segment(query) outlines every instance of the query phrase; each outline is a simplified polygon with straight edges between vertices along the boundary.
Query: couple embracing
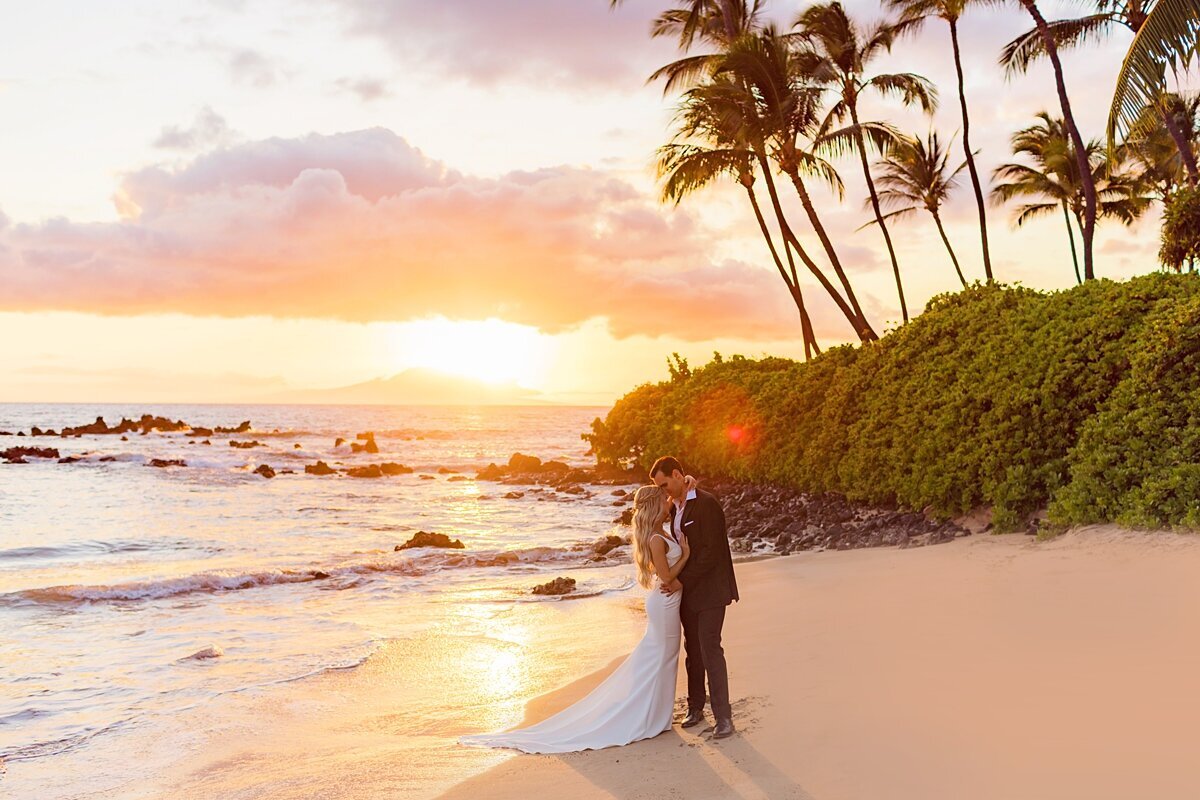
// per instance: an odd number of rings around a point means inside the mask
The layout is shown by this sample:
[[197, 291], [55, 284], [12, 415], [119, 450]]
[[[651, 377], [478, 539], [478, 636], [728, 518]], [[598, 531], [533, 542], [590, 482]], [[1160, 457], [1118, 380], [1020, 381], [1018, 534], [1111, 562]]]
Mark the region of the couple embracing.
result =
[[671, 728], [681, 635], [685, 652], [688, 712], [681, 724], [685, 729], [705, 722], [706, 684], [715, 722], [711, 729], [714, 740], [734, 734], [729, 695], [727, 669], [721, 639], [726, 607], [738, 597], [724, 514], [718, 499], [698, 488], [674, 457], [659, 458], [650, 470], [652, 484], [638, 488], [634, 495], [632, 544], [639, 585], [649, 590], [646, 596], [647, 630], [637, 647], [599, 686], [574, 704], [536, 725], [511, 731], [461, 737], [462, 744], [512, 748], [531, 753], [562, 753], [624, 745], [661, 734]]

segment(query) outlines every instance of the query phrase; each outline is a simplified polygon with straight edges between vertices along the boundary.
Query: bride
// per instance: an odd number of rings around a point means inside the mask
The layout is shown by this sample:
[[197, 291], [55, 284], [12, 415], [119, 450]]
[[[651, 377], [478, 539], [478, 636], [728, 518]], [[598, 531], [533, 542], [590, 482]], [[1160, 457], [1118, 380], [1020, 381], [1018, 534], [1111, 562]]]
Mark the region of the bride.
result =
[[[513, 748], [529, 753], [561, 753], [618, 746], [659, 735], [671, 728], [681, 639], [680, 612], [682, 590], [666, 595], [658, 586], [677, 577], [691, 553], [685, 537], [678, 543], [662, 527], [669, 517], [670, 499], [665, 489], [650, 485], [639, 488], [634, 495], [632, 544], [639, 585], [649, 590], [646, 596], [647, 631], [635, 649], [600, 685], [576, 703], [543, 721], [524, 729], [460, 737], [460, 743], [464, 745]], [[689, 475], [688, 489], [696, 485]]]

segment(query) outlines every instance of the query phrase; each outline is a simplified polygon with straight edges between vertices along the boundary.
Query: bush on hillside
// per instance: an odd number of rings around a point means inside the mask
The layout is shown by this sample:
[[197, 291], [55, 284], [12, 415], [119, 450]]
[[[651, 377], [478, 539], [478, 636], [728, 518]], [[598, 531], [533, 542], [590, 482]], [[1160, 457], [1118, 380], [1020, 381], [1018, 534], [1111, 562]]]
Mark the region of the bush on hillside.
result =
[[[982, 505], [992, 505], [999, 528], [1014, 528], [1030, 513], [1045, 506], [1069, 483], [1081, 435], [1116, 399], [1115, 390], [1131, 375], [1131, 365], [1159, 334], [1144, 333], [1148, 321], [1170, 316], [1200, 297], [1200, 282], [1194, 277], [1159, 274], [1125, 282], [1098, 281], [1057, 293], [983, 285], [933, 299], [919, 318], [872, 344], [834, 348], [807, 364], [774, 357], [758, 361], [736, 357], [674, 374], [671, 382], [643, 386], [623, 397], [586, 437], [599, 461], [647, 466], [666, 452], [680, 456], [688, 467], [706, 475], [783, 484], [807, 491], [840, 491], [852, 499], [954, 515]], [[1178, 485], [1186, 471], [1176, 471], [1170, 477]], [[1133, 435], [1117, 425], [1114, 436]]]

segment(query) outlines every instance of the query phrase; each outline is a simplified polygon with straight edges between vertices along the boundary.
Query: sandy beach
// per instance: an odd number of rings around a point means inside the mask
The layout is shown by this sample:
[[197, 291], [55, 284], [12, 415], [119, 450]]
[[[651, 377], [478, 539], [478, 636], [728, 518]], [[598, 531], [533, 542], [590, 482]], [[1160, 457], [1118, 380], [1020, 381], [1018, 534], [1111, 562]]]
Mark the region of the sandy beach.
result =
[[[534, 756], [456, 747], [453, 737], [485, 727], [477, 707], [448, 708], [442, 723], [417, 732], [444, 743], [436, 763], [419, 761], [397, 741], [413, 733], [411, 721], [395, 713], [389, 700], [407, 680], [398, 655], [385, 650], [362, 667], [295, 683], [267, 699], [213, 708], [207, 730], [171, 754], [151, 782], [138, 781], [94, 797], [354, 798], [413, 797], [429, 772], [458, 772], [462, 782], [441, 794], [442, 800], [523, 799], [549, 791], [571, 798], [811, 798], [815, 800], [1188, 797], [1200, 793], [1200, 774], [1193, 757], [1193, 727], [1200, 714], [1200, 645], [1191, 633], [1200, 621], [1200, 538], [1093, 526], [1042, 543], [1023, 535], [976, 535], [928, 548], [811, 552], [739, 565], [743, 600], [729, 612], [725, 636], [738, 736], [719, 742], [680, 728], [632, 746], [563, 756]], [[591, 689], [617, 662], [527, 702], [524, 721], [540, 720]], [[638, 627], [625, 624], [604, 646], [630, 646]], [[608, 629], [603, 617], [590, 613], [582, 631]], [[455, 680], [455, 657], [430, 665]], [[629, 615], [629, 609], [598, 603], [591, 607]]]
[[[1097, 526], [1040, 543], [1023, 536], [975, 536], [938, 547], [801, 554], [741, 567], [744, 600], [728, 615], [726, 642], [739, 736], [717, 743], [681, 728], [629, 747], [568, 756], [518, 756], [444, 794], [442, 800], [527, 798], [552, 787], [556, 795], [577, 798], [812, 798], [816, 800], [970, 798], [1105, 798], [1197, 796], [1200, 773], [1193, 757], [1194, 722], [1200, 717], [1200, 646], [1190, 633], [1200, 621], [1200, 539], [1169, 533], [1135, 533]], [[530, 704], [530, 721], [551, 713], [599, 681], [600, 673]]]

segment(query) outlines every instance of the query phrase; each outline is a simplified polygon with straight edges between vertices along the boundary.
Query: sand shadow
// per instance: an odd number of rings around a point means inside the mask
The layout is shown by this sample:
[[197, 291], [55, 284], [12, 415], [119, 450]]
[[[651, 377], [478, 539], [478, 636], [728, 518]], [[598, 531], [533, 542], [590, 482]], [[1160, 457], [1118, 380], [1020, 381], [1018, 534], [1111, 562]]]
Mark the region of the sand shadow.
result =
[[[610, 796], [620, 798], [703, 797], [707, 800], [813, 800], [812, 796], [757, 749], [742, 732], [724, 740], [713, 740], [709, 734], [696, 734], [676, 726], [657, 737], [621, 747], [559, 755], [552, 757]], [[631, 766], [622, 770], [616, 766], [624, 759]]]

